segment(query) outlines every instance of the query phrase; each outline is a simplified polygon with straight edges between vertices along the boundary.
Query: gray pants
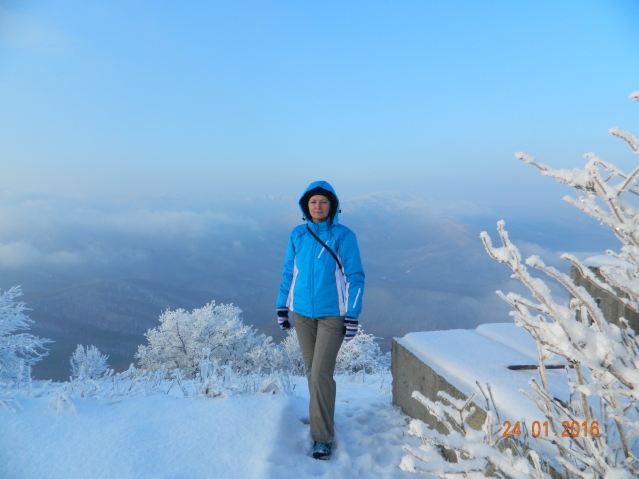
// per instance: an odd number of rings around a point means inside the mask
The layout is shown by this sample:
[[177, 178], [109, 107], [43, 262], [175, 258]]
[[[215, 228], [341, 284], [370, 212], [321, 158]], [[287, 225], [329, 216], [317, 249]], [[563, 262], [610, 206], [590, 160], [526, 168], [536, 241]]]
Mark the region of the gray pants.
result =
[[336, 392], [336, 384], [333, 377], [336, 362], [336, 358], [344, 338], [344, 317], [336, 316], [331, 316], [313, 319], [294, 313], [292, 313], [303, 358], [305, 364], [310, 396], [310, 405], [309, 410], [311, 434], [313, 440], [322, 443], [332, 443], [334, 435], [334, 416]]

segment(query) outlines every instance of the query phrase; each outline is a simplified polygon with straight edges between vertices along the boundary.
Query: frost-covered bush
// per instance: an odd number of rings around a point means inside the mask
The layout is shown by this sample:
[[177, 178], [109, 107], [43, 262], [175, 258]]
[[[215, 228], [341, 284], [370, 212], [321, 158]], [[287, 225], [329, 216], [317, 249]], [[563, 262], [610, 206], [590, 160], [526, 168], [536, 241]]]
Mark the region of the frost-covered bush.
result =
[[292, 392], [294, 388], [288, 371], [273, 371], [266, 373], [258, 372], [239, 374], [235, 374], [230, 365], [219, 367], [218, 363], [211, 361], [211, 353], [210, 349], [203, 349], [197, 378], [189, 383], [183, 381], [174, 373], [173, 378], [180, 381], [179, 385], [185, 396], [193, 396], [219, 398], [244, 393], [274, 393], [281, 392], [285, 393]]
[[288, 330], [286, 338], [279, 344], [283, 355], [283, 367], [292, 374], [298, 376], [305, 376], [305, 368], [295, 327]]
[[13, 381], [22, 375], [24, 368], [31, 366], [48, 354], [45, 344], [52, 341], [41, 338], [28, 333], [19, 333], [15, 331], [28, 330], [33, 322], [24, 312], [26, 308], [24, 303], [14, 299], [22, 295], [19, 287], [14, 287], [0, 294], [0, 381]]
[[16, 377], [8, 381], [0, 381], [0, 407], [8, 412], [13, 413], [23, 408], [18, 401], [18, 397], [24, 397], [37, 398], [47, 393], [52, 382], [51, 380], [45, 381], [36, 381], [31, 376], [31, 366], [24, 366], [24, 362], [20, 362], [23, 366], [18, 372]]
[[[371, 334], [366, 334], [360, 326], [357, 335], [349, 342], [344, 342], [341, 347], [336, 360], [335, 374], [348, 375], [362, 372], [368, 374], [386, 371], [390, 366], [390, 354], [382, 353], [379, 344], [375, 342], [376, 337]], [[295, 375], [305, 375], [305, 368], [295, 328], [291, 328], [288, 332], [287, 336], [281, 344], [281, 348], [283, 355], [283, 368]]]
[[390, 353], [384, 354], [381, 350], [379, 344], [375, 342], [376, 336], [364, 333], [362, 327], [359, 325], [357, 334], [351, 341], [343, 343], [337, 357], [335, 374], [353, 374], [361, 372], [368, 374], [373, 373], [378, 373], [387, 370], [390, 366]]
[[198, 374], [203, 349], [211, 349], [210, 358], [221, 366], [230, 365], [234, 372], [242, 374], [277, 369], [281, 363], [281, 353], [272, 342], [272, 338], [259, 333], [251, 327], [244, 325], [240, 316], [241, 310], [231, 304], [216, 304], [212, 302], [203, 307], [189, 312], [182, 309], [164, 311], [159, 319], [160, 325], [147, 331], [145, 335], [149, 345], [140, 345], [135, 356], [139, 361], [141, 367], [151, 370], [156, 370], [165, 366], [171, 370], [178, 368], [189, 378], [194, 378]]
[[[440, 435], [419, 421], [412, 421], [411, 430], [423, 438], [425, 445], [417, 451], [404, 448], [409, 454], [402, 462], [403, 469], [431, 473], [441, 477], [483, 478], [486, 472], [501, 477], [550, 479], [548, 464], [552, 463], [566, 479], [639, 478], [639, 340], [624, 318], [619, 318], [620, 326], [608, 322], [592, 296], [582, 286], [576, 286], [570, 277], [547, 265], [538, 256], [531, 256], [523, 263], [519, 250], [509, 239], [504, 222], [500, 220], [497, 227], [502, 246], [494, 247], [488, 234], [484, 231], [481, 236], [489, 256], [512, 269], [512, 276], [528, 287], [533, 300], [517, 294], [497, 292], [500, 297], [514, 308], [511, 314], [518, 325], [526, 329], [538, 343], [540, 379], [529, 382], [532, 390], [523, 393], [533, 400], [546, 419], [553, 433], [550, 438], [540, 437], [546, 453], [541, 457], [529, 449], [518, 451], [526, 460], [513, 457], [514, 447], [498, 447], [501, 433], [495, 426], [494, 415], [489, 414], [482, 431], [471, 432], [465, 425], [466, 414], [462, 405], [452, 400], [433, 402], [417, 397], [432, 413], [450, 423], [450, 418], [456, 418], [456, 429], [448, 436]], [[588, 160], [583, 170], [554, 170], [521, 152], [516, 157], [539, 168], [543, 174], [574, 188], [577, 196], [564, 199], [611, 229], [621, 244], [620, 252], [606, 251], [614, 260], [600, 268], [603, 281], [571, 254], [565, 254], [561, 257], [573, 264], [585, 278], [614, 296], [630, 310], [639, 312], [639, 200], [639, 166], [629, 174], [591, 154], [584, 155]], [[570, 398], [568, 402], [559, 401], [549, 393], [544, 364], [553, 354], [564, 358], [571, 366], [567, 373]], [[539, 271], [560, 283], [571, 295], [568, 303], [556, 302], [544, 280], [531, 276], [526, 265]], [[614, 127], [609, 133], [624, 140], [635, 154], [639, 155], [639, 140], [634, 135]], [[592, 433], [565, 437], [563, 422], [587, 426]], [[437, 454], [437, 447], [445, 447], [456, 452], [458, 461], [455, 465], [441, 461]], [[597, 429], [593, 437], [592, 421], [597, 421]], [[639, 91], [630, 96], [639, 101]]]
[[72, 355], [70, 361], [72, 379], [96, 379], [106, 372], [109, 366], [107, 365], [108, 356], [103, 354], [94, 346], [87, 346], [86, 350], [82, 345], [78, 345], [76, 350]]
[[86, 397], [109, 398], [123, 397], [148, 394], [162, 388], [166, 383], [165, 378], [168, 372], [167, 368], [160, 368], [154, 371], [138, 370], [131, 364], [128, 370], [115, 374], [113, 369], [108, 369], [94, 380], [86, 376], [72, 379], [56, 390], [57, 399], [61, 399], [63, 403], [73, 397]]

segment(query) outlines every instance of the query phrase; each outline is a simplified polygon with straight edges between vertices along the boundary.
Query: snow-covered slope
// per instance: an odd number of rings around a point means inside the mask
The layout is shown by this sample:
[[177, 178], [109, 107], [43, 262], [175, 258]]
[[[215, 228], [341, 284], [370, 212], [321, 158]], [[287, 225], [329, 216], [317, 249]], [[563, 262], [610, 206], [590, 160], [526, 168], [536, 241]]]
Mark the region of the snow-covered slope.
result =
[[287, 478], [325, 477], [330, 478], [386, 478], [415, 477], [397, 468], [403, 454], [401, 446], [408, 443], [418, 446], [419, 439], [407, 435], [406, 417], [391, 405], [389, 376], [383, 381], [369, 377], [364, 381], [338, 378], [338, 395], [336, 411], [336, 442], [333, 458], [327, 462], [313, 460], [310, 456], [312, 443], [308, 423], [308, 400], [305, 382], [301, 377], [295, 389], [300, 394], [258, 394], [234, 396], [219, 399], [201, 398], [181, 398], [161, 393], [125, 398], [118, 402], [92, 398], [77, 398], [72, 400], [73, 407], [59, 414], [51, 406], [54, 395], [34, 399], [20, 398], [21, 410], [13, 414], [0, 409], [0, 477], [22, 479], [125, 478]]

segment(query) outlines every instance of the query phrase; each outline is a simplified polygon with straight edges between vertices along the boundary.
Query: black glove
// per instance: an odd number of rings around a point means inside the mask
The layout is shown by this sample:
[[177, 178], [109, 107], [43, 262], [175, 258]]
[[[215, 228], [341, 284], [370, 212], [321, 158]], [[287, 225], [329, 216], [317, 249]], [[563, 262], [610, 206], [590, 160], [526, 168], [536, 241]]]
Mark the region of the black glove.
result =
[[283, 308], [277, 308], [278, 323], [281, 329], [286, 331], [290, 329], [291, 325], [289, 321], [288, 314], [289, 310], [285, 307]]

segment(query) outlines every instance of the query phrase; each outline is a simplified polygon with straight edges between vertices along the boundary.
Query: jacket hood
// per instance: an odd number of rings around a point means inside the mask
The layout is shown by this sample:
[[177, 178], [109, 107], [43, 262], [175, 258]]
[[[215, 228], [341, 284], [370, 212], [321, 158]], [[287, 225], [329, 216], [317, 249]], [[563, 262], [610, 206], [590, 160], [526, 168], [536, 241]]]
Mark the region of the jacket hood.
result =
[[337, 224], [340, 210], [339, 205], [339, 200], [332, 186], [327, 181], [315, 181], [308, 186], [301, 196], [299, 201], [299, 205], [303, 215], [303, 219], [307, 221], [312, 221], [308, 209], [308, 201], [312, 196], [320, 194], [328, 198], [331, 203], [331, 208], [329, 215], [332, 224]]

